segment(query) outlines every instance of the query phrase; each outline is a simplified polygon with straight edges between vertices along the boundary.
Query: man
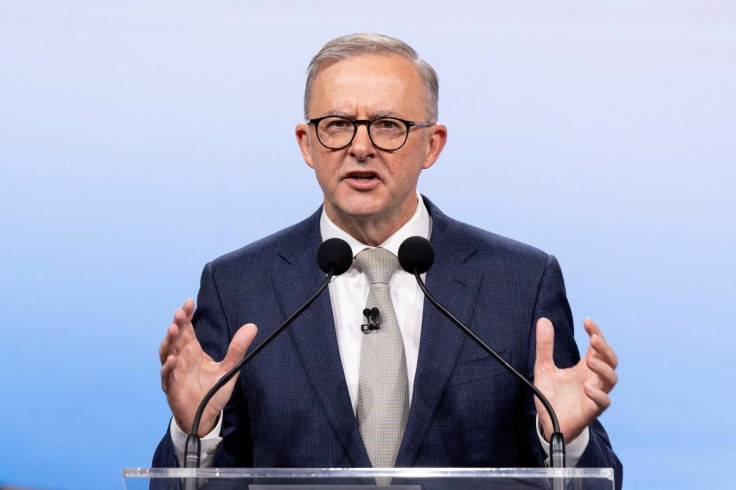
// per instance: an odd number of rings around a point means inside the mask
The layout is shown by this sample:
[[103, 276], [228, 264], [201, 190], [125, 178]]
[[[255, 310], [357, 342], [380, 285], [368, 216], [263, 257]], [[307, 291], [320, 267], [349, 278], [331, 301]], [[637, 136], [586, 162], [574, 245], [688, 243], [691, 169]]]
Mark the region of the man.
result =
[[[391, 359], [401, 367], [381, 370], [399, 394], [386, 403], [400, 415], [378, 418], [369, 398], [390, 389], [366, 391], [373, 381], [366, 373], [376, 368], [367, 346], [384, 332], [362, 332], [363, 308], [379, 290], [368, 282], [369, 269], [360, 252], [383, 248], [395, 254], [404, 239], [415, 234], [429, 238], [436, 251], [436, 263], [426, 275], [427, 287], [455, 314], [513, 365], [533, 380], [555, 408], [568, 446], [568, 465], [615, 468], [617, 485], [621, 484], [621, 467], [597, 418], [610, 403], [609, 392], [617, 382], [615, 353], [591, 319], [583, 323], [591, 341], [581, 361], [573, 338], [571, 316], [560, 271], [555, 259], [535, 249], [452, 220], [416, 192], [419, 174], [434, 164], [446, 143], [447, 129], [437, 123], [437, 79], [433, 69], [403, 42], [384, 36], [363, 33], [331, 40], [311, 61], [305, 94], [305, 123], [296, 126], [296, 137], [305, 161], [313, 169], [324, 195], [323, 207], [305, 221], [207, 264], [203, 273], [196, 313], [192, 299], [177, 311], [160, 348], [162, 386], [174, 416], [154, 458], [154, 466], [177, 466], [199, 402], [215, 380], [241, 359], [256, 336], [255, 346], [315, 290], [323, 276], [315, 262], [316, 249], [323, 240], [336, 236], [348, 241], [356, 258], [350, 270], [330, 283], [329, 295], [323, 295], [210, 402], [201, 423], [203, 464], [219, 466], [297, 467], [472, 466], [482, 467], [543, 466], [552, 425], [547, 413], [526, 390], [424, 299], [412, 276], [398, 269], [389, 277], [391, 324], [397, 324]], [[383, 430], [379, 442], [371, 434]]]

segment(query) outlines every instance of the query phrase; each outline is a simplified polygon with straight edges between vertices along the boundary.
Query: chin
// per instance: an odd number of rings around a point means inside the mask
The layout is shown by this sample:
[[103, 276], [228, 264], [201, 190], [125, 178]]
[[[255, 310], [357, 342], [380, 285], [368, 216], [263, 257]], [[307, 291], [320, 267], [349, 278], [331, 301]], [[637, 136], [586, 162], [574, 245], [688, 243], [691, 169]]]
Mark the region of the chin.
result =
[[344, 214], [354, 219], [367, 219], [377, 217], [383, 214], [382, 210], [378, 207], [368, 207], [351, 207], [344, 209]]
[[333, 201], [332, 207], [341, 214], [352, 217], [359, 218], [364, 218], [382, 214], [387, 210], [387, 203], [374, 193], [349, 193], [352, 195], [344, 196]]

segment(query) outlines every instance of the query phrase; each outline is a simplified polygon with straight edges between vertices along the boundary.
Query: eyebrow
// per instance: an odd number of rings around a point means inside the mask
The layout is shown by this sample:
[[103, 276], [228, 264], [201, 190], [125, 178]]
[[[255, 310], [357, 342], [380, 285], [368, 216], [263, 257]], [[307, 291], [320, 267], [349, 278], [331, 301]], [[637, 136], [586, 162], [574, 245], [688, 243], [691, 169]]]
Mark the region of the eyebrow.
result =
[[[386, 110], [380, 110], [370, 115], [369, 118], [371, 120], [384, 117], [399, 117], [394, 112]], [[345, 118], [355, 120], [353, 114], [349, 114], [344, 112], [338, 111], [332, 111], [326, 115], [331, 116], [336, 116]]]
[[375, 113], [373, 115], [374, 118], [387, 117], [396, 117], [395, 113], [391, 111], [382, 110]]

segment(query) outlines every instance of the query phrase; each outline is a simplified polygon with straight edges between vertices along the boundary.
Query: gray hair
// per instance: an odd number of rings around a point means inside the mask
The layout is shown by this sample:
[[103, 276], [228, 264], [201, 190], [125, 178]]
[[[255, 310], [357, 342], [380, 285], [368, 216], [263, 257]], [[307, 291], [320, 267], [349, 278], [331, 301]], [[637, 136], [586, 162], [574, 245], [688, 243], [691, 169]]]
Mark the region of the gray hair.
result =
[[428, 118], [431, 123], [437, 122], [438, 112], [439, 82], [435, 70], [425, 61], [421, 59], [413, 48], [402, 41], [382, 34], [366, 33], [360, 33], [339, 37], [328, 42], [314, 57], [309, 64], [304, 97], [304, 110], [305, 120], [308, 116], [308, 108], [313, 88], [314, 81], [321, 70], [343, 60], [361, 55], [372, 54], [394, 54], [412, 60], [426, 89], [425, 97]]

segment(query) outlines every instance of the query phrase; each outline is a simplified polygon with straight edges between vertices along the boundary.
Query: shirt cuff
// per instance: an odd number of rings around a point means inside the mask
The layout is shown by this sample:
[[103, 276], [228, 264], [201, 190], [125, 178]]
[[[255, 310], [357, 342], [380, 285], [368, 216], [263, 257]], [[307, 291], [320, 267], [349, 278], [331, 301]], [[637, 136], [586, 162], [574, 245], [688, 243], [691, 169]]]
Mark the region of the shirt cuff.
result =
[[[566, 466], [571, 468], [576, 466], [587, 446], [589, 441], [589, 429], [587, 426], [579, 436], [565, 445]], [[536, 420], [537, 435], [545, 455], [545, 464], [549, 466], [550, 445], [544, 438], [541, 433], [538, 414]]]
[[[222, 411], [218, 417], [217, 422], [213, 430], [205, 436], [201, 438], [200, 453], [200, 468], [206, 468], [211, 467], [216, 453], [222, 440], [221, 434], [223, 414]], [[173, 416], [170, 423], [170, 433], [176, 456], [181, 466], [184, 459], [188, 434], [182, 431], [176, 423]]]

